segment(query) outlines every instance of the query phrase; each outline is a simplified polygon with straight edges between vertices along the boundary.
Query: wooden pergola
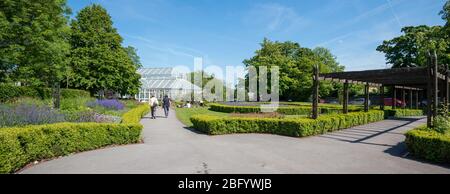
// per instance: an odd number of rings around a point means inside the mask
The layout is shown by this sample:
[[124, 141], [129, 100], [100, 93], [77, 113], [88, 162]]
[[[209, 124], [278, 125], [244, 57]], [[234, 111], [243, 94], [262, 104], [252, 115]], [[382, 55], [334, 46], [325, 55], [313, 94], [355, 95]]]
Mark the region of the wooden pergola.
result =
[[[332, 81], [344, 84], [343, 93], [343, 114], [348, 113], [349, 88], [349, 84], [360, 84], [365, 85], [364, 96], [365, 100], [364, 105], [364, 110], [369, 112], [369, 87], [376, 87], [380, 88], [379, 92], [381, 99], [380, 109], [384, 110], [384, 87], [393, 87], [392, 108], [396, 109], [397, 90], [401, 90], [402, 102], [406, 103], [406, 92], [409, 91], [409, 108], [413, 108], [413, 94], [415, 94], [415, 108], [419, 108], [419, 92], [426, 91], [427, 107], [427, 125], [431, 128], [433, 117], [437, 117], [439, 105], [439, 94], [441, 95], [442, 101], [446, 107], [448, 107], [449, 95], [449, 73], [447, 65], [438, 66], [436, 53], [429, 57], [428, 65], [425, 67], [399, 68], [359, 71], [341, 72], [320, 74], [317, 66], [314, 67], [313, 84], [313, 95], [312, 118], [316, 119], [319, 113], [318, 108], [319, 97], [318, 93], [319, 89], [319, 82], [322, 80]], [[402, 108], [406, 108], [405, 104]]]

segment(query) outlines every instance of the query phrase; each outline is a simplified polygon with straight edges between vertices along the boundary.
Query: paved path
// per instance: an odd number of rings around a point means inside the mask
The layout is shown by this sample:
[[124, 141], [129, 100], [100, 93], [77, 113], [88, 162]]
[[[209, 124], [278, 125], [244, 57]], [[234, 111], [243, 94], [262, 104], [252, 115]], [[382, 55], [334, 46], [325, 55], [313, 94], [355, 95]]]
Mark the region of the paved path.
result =
[[405, 145], [401, 143], [404, 139], [404, 132], [420, 124], [424, 123], [424, 119], [387, 120], [315, 137], [298, 138], [261, 134], [245, 134], [214, 136], [209, 136], [186, 129], [176, 118], [174, 112], [171, 112], [170, 117], [152, 120], [147, 117], [141, 121], [144, 126], [143, 135], [145, 143], [141, 144], [114, 147], [80, 153], [39, 164], [20, 172], [23, 173], [450, 173], [450, 168], [431, 164], [413, 159], [406, 155]]

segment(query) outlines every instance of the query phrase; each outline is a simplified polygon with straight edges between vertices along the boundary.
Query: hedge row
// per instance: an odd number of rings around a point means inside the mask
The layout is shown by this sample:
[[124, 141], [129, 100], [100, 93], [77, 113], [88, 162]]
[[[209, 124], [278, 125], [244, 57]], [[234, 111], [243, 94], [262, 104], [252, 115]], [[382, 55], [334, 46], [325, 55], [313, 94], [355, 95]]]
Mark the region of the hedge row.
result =
[[140, 117], [149, 111], [142, 105], [125, 113], [122, 124], [98, 123], [62, 123], [43, 125], [33, 125], [24, 127], [0, 128], [0, 173], [9, 173], [14, 172], [33, 161], [67, 155], [71, 153], [78, 152], [100, 148], [109, 145], [114, 145], [136, 143], [140, 141], [140, 135], [143, 127], [139, 123]]
[[385, 116], [388, 117], [398, 117], [415, 116], [422, 116], [424, 115], [424, 111], [420, 109], [387, 109], [389, 110], [384, 110], [385, 112]]
[[[51, 98], [52, 94], [52, 90], [49, 88], [40, 88], [30, 87], [16, 86], [8, 84], [0, 84], [0, 102], [3, 102], [13, 100], [20, 97], [29, 97], [45, 99]], [[90, 93], [86, 91], [73, 89], [61, 89], [61, 94], [62, 98], [72, 98], [89, 97]]]
[[[261, 107], [259, 106], [234, 106], [219, 104], [210, 104], [210, 110], [218, 112], [233, 113], [258, 113], [262, 112]], [[305, 106], [294, 106], [290, 105], [292, 106], [280, 106], [277, 110], [276, 112], [281, 113], [287, 115], [310, 115], [312, 110], [311, 107]], [[342, 113], [342, 108], [340, 108], [324, 106], [325, 107], [319, 107], [319, 112], [323, 114]], [[363, 109], [359, 107], [349, 107], [349, 112], [355, 112], [360, 111]]]
[[322, 134], [332, 131], [369, 123], [379, 121], [384, 119], [384, 111], [370, 111], [368, 112], [357, 112], [345, 114], [324, 115], [315, 120], [307, 118], [298, 119], [284, 118], [253, 118], [231, 117], [227, 118], [205, 115], [197, 115], [190, 118], [194, 128], [211, 135], [217, 135], [235, 133], [266, 133], [283, 135], [297, 137], [301, 137]]
[[140, 119], [147, 114], [150, 110], [150, 108], [148, 104], [143, 104], [129, 111], [122, 115], [122, 123], [139, 123]]
[[419, 127], [419, 128], [409, 131], [405, 134], [406, 138], [405, 142], [410, 153], [414, 155], [431, 161], [443, 163], [450, 163], [450, 136], [435, 131], [424, 127]]

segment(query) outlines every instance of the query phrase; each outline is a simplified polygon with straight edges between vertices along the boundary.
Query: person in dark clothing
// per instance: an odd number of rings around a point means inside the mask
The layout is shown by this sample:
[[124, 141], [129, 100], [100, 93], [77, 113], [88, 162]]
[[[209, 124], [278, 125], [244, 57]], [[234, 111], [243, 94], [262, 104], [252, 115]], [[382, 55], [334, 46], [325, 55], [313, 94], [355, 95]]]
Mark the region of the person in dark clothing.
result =
[[166, 119], [167, 118], [169, 113], [170, 106], [170, 102], [171, 103], [169, 98], [166, 94], [163, 99], [163, 103], [162, 103], [165, 114]]

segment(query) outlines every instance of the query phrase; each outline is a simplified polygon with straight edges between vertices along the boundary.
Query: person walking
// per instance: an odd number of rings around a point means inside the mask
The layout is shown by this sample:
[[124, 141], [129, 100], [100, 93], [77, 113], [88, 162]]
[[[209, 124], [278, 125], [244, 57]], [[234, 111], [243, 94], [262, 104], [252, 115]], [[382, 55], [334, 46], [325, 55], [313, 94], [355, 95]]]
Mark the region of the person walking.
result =
[[165, 95], [163, 99], [163, 108], [165, 113], [165, 117], [167, 118], [169, 114], [170, 105], [171, 103], [169, 98], [168, 95]]
[[154, 95], [152, 95], [149, 101], [149, 102], [151, 109], [151, 119], [156, 119], [155, 114], [156, 109], [158, 105], [159, 105], [158, 100]]

